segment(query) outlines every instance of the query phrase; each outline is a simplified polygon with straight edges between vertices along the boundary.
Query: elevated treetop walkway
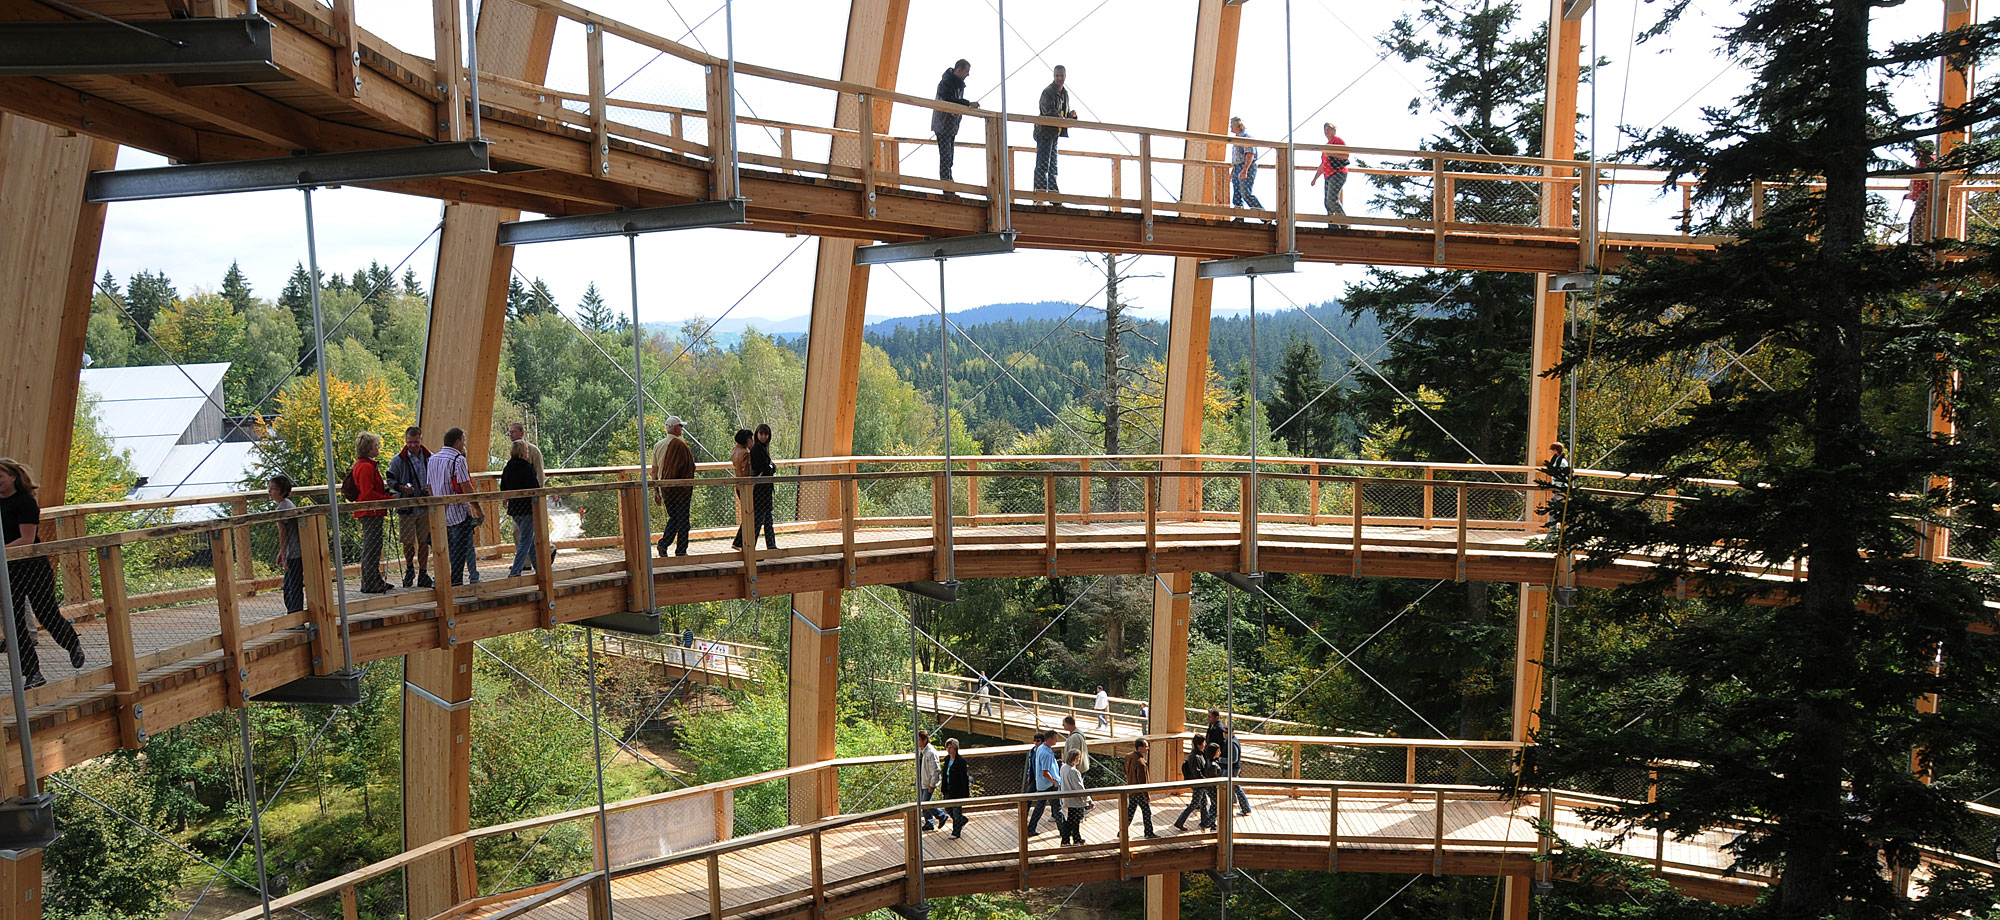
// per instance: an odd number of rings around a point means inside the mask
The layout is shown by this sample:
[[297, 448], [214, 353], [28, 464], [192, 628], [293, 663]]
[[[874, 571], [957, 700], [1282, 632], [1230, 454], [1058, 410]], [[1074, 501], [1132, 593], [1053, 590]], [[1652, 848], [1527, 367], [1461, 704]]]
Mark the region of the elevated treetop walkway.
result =
[[[269, 26], [276, 81], [239, 86], [185, 86], [158, 74], [56, 74], [0, 78], [0, 109], [197, 165], [482, 139], [490, 145], [492, 173], [379, 183], [388, 190], [566, 217], [731, 197], [746, 199], [750, 229], [882, 241], [904, 241], [1015, 229], [1021, 246], [1219, 258], [1296, 251], [1303, 260], [1556, 273], [1617, 265], [1632, 255], [1709, 248], [1727, 238], [1689, 236], [1691, 183], [1683, 182], [1654, 205], [1597, 214], [1606, 189], [1663, 185], [1663, 174], [1639, 166], [1524, 157], [1299, 143], [1145, 126], [1007, 113], [1005, 123], [1066, 128], [1058, 165], [1072, 191], [1059, 194], [1021, 188], [1034, 149], [1001, 142], [1002, 113], [738, 61], [732, 71], [740, 95], [798, 101], [833, 117], [815, 122], [740, 116], [730, 103], [723, 59], [559, 0], [516, 0], [520, 13], [584, 25], [584, 47], [556, 50], [567, 78], [524, 82], [492, 71], [407, 54], [353, 24], [353, 1], [274, 0], [259, 7]], [[1318, 167], [1321, 152], [1352, 158], [1350, 174], [1406, 176], [1429, 193], [1425, 213], [1409, 216], [1356, 213], [1332, 225], [1302, 184]], [[904, 164], [935, 139], [892, 134], [894, 119], [924, 123], [939, 109], [964, 116], [961, 182], [916, 175]], [[1229, 145], [1254, 147], [1275, 189], [1272, 209], [1225, 207]], [[1993, 189], [1983, 178], [1961, 176], [1933, 184], [1943, 213], [1963, 222], [1966, 196]], [[621, 97], [610, 89], [604, 61], [627, 51], [658, 57]], [[33, 0], [0, 0], [0, 21], [62, 21], [70, 14]], [[1768, 204], [1811, 187], [1748, 189], [1753, 221]], [[129, 19], [168, 11], [102, 0], [77, 3]], [[440, 16], [438, 45], [461, 47], [455, 26]], [[1882, 180], [1882, 192], [1899, 199], [1912, 179]], [[479, 59], [518, 58], [522, 50], [492, 48]]]
[[[1547, 857], [1567, 846], [1595, 846], [1640, 863], [1690, 894], [1728, 903], [1748, 903], [1773, 877], [1760, 871], [1735, 870], [1726, 845], [1757, 827], [1750, 821], [1678, 839], [1650, 829], [1592, 827], [1589, 811], [1650, 794], [1642, 774], [1612, 795], [1542, 790], [1511, 801], [1477, 784], [1489, 773], [1505, 774], [1518, 746], [1507, 742], [1443, 742], [1427, 749], [1410, 782], [1366, 778], [1400, 771], [1402, 739], [1251, 736], [1246, 741], [1298, 743], [1301, 754], [1275, 766], [1247, 765], [1239, 780], [1253, 807], [1249, 817], [1223, 807], [1213, 830], [1173, 826], [1192, 789], [1211, 789], [1226, 802], [1234, 798], [1220, 780], [1123, 786], [1121, 757], [1132, 737], [1095, 746], [1082, 845], [1059, 846], [1047, 823], [1027, 835], [1035, 796], [1018, 793], [1024, 745], [967, 750], [976, 798], [962, 802], [969, 820], [960, 839], [919, 831], [910, 755], [846, 758], [629, 800], [454, 835], [272, 901], [273, 914], [295, 908], [355, 916], [359, 905], [396, 894], [399, 871], [423, 859], [450, 853], [458, 887], [445, 918], [595, 918], [608, 884], [619, 915], [665, 920], [846, 917], [941, 896], [1125, 879], [1170, 872], [1240, 870], [1346, 871], [1548, 879]], [[552, 878], [487, 878], [476, 869], [483, 848], [564, 830], [588, 843]], [[850, 813], [802, 825], [784, 825], [784, 797], [793, 779], [828, 773], [856, 805]], [[1921, 866], [1898, 881], [1917, 884], [1941, 866], [1997, 871], [2000, 865], [1964, 855], [1926, 853]], [[1158, 839], [1144, 838], [1140, 823], [1119, 821], [1135, 795], [1149, 796]], [[2000, 810], [1972, 805], [1973, 818], [2000, 832]], [[1153, 774], [1175, 775], [1174, 765], [1155, 762]], [[228, 920], [255, 920], [261, 909], [249, 909]]]
[[[628, 469], [552, 471], [559, 485], [530, 492], [543, 540], [537, 571], [510, 579], [491, 567], [479, 584], [362, 596], [355, 565], [348, 568], [345, 630], [325, 548], [326, 508], [318, 506], [50, 540], [11, 555], [50, 558], [87, 648], [84, 670], [46, 661], [49, 684], [29, 692], [38, 772], [51, 772], [306, 677], [357, 664], [555, 624], [644, 612], [649, 574], [659, 597], [680, 604], [934, 580], [951, 570], [960, 578], [1258, 571], [1609, 586], [1647, 579], [1655, 560], [1639, 552], [1604, 566], [1578, 571], [1545, 533], [1538, 513], [1548, 490], [1528, 467], [1265, 458], [1255, 479], [1256, 515], [1241, 514], [1252, 483], [1245, 457], [973, 457], [955, 461], [948, 502], [942, 466], [926, 458], [841, 458], [786, 462], [797, 474], [774, 478], [780, 550], [728, 547], [745, 514], [748, 481], [713, 476], [689, 481], [695, 531], [690, 556], [659, 558], [641, 521], [642, 496]], [[299, 523], [305, 549], [306, 609], [287, 612], [271, 575], [251, 564], [285, 520]], [[1805, 572], [1796, 562], [1771, 564], [1735, 546], [1716, 546], [1703, 562], [1715, 576], [1750, 579], [1776, 604]], [[505, 551], [498, 498], [488, 492], [480, 541], [489, 560]], [[56, 533], [76, 532], [91, 516], [134, 506], [81, 506], [48, 511]], [[1913, 552], [1950, 560], [1947, 532], [1913, 526]], [[433, 571], [448, 571], [441, 515], [433, 514]], [[1583, 487], [1620, 487], [1618, 474], [1582, 471]], [[179, 499], [181, 505], [248, 502], [245, 494]], [[442, 498], [381, 502], [384, 507], [445, 504]], [[1661, 515], [1687, 499], [1662, 495], [1654, 504]], [[21, 786], [17, 760], [8, 761], [8, 786]]]

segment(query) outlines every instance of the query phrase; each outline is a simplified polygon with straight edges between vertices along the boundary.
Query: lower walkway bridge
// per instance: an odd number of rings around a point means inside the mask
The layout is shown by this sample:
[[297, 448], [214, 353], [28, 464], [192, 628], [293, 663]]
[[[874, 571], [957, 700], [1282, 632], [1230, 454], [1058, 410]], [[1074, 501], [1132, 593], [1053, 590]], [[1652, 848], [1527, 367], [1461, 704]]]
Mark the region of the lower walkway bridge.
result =
[[[45, 684], [27, 691], [38, 773], [54, 772], [204, 714], [362, 663], [567, 622], [644, 629], [655, 606], [950, 579], [1259, 571], [1607, 586], [1650, 576], [1654, 560], [1641, 552], [1589, 570], [1574, 569], [1539, 515], [1549, 492], [1531, 467], [1264, 458], [1253, 476], [1246, 457], [970, 457], [945, 470], [939, 458], [832, 458], [785, 462], [796, 473], [761, 481], [774, 487], [779, 550], [730, 544], [749, 516], [751, 482], [706, 467], [687, 487], [692, 530], [687, 555], [658, 556], [654, 544], [665, 521], [626, 467], [551, 471], [549, 488], [508, 494], [531, 500], [538, 523], [533, 571], [510, 577], [503, 568], [513, 548], [492, 477], [478, 479], [484, 521], [475, 537], [486, 575], [479, 582], [362, 594], [360, 567], [350, 561], [335, 579], [326, 505], [255, 513], [251, 493], [57, 508], [44, 512], [45, 543], [12, 549], [10, 559], [49, 559], [40, 589], [55, 595], [83, 638], [84, 665], [44, 655]], [[303, 605], [287, 604], [268, 560], [286, 523], [299, 526], [305, 551]], [[1772, 602], [1805, 573], [1800, 566], [1747, 563], [1729, 547], [1718, 547], [1713, 568], [1767, 583]], [[997, 699], [992, 733], [1015, 738], [1029, 724], [1046, 724], [1056, 705], [1042, 700], [1032, 718]], [[355, 512], [441, 506], [445, 498], [382, 502], [376, 510], [343, 503], [336, 518], [351, 540]], [[431, 572], [449, 572], [441, 514], [430, 514]], [[963, 706], [965, 685], [940, 679], [926, 708]], [[7, 714], [7, 788], [19, 790], [18, 728]], [[1584, 488], [1631, 489], [1631, 477], [1581, 470]], [[1944, 535], [1926, 533], [1913, 551], [1944, 553]], [[1128, 701], [1119, 702], [1117, 731], [1137, 731]], [[149, 514], [198, 518], [136, 528]], [[392, 547], [388, 576], [399, 585], [404, 574]], [[1669, 515], [1677, 498], [1661, 497], [1656, 512]]]
[[[400, 869], [448, 853], [457, 867], [457, 905], [438, 918], [601, 918], [608, 893], [619, 917], [673, 920], [740, 918], [841, 918], [945, 896], [1129, 879], [1161, 873], [1278, 870], [1549, 878], [1552, 856], [1567, 846], [1596, 846], [1644, 865], [1690, 894], [1726, 903], [1747, 903], [1773, 878], [1733, 868], [1726, 846], [1755, 825], [1717, 827], [1684, 839], [1645, 829], [1592, 827], [1587, 814], [1619, 798], [1568, 791], [1536, 791], [1511, 800], [1478, 783], [1487, 771], [1504, 773], [1518, 746], [1505, 742], [1458, 742], [1424, 749], [1414, 782], [1360, 780], [1402, 757], [1402, 739], [1250, 736], [1251, 742], [1299, 744], [1297, 759], [1271, 769], [1248, 766], [1236, 780], [1118, 785], [1130, 736], [1093, 748], [1092, 787], [1079, 844], [1059, 845], [1050, 816], [1036, 817], [1037, 796], [1017, 793], [1026, 745], [967, 750], [976, 798], [938, 803], [964, 809], [963, 835], [921, 830], [910, 756], [843, 758], [458, 834], [272, 901], [271, 911], [355, 916], [359, 906], [398, 896]], [[560, 832], [575, 846], [566, 867], [543, 879], [483, 879], [476, 868], [485, 856]], [[782, 824], [789, 781], [831, 771], [853, 812], [806, 824]], [[1175, 822], [1196, 792], [1233, 800], [1227, 781], [1242, 788], [1251, 811], [1221, 808], [1213, 828]], [[1912, 877], [1917, 883], [1942, 865], [2000, 872], [2000, 863], [1932, 852]], [[1134, 800], [1149, 799], [1154, 838], [1141, 819], [1119, 820]], [[2000, 810], [1972, 807], [1999, 829]], [[1644, 778], [1636, 776], [1629, 796], [1646, 794]], [[256, 920], [262, 909], [250, 909], [228, 920]]]

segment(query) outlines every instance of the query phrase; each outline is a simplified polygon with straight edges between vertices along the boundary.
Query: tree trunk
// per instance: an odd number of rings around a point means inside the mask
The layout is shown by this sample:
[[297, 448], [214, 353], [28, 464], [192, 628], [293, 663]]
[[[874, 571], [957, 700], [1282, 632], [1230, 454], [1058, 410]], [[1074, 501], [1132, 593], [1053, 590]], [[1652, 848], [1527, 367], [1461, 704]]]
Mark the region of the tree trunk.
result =
[[[1103, 257], [1106, 277], [1106, 308], [1103, 363], [1103, 415], [1104, 427], [1103, 448], [1106, 456], [1120, 455], [1122, 372], [1122, 358], [1120, 340], [1123, 306], [1118, 293], [1119, 272], [1116, 253], [1105, 253]], [[1105, 494], [1109, 510], [1122, 512], [1125, 482], [1113, 478], [1106, 481]]]

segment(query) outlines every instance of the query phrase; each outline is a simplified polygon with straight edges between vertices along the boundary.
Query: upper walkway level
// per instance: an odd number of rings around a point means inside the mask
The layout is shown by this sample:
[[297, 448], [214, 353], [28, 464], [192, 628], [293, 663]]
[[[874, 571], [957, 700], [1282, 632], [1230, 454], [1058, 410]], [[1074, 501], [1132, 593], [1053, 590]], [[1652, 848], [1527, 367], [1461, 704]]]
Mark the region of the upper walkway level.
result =
[[[251, 495], [236, 495], [50, 509], [43, 519], [53, 539], [11, 555], [51, 559], [55, 591], [83, 637], [84, 668], [45, 655], [48, 685], [29, 691], [38, 770], [53, 771], [312, 674], [492, 636], [648, 609], [647, 580], [660, 606], [951, 579], [1256, 571], [1607, 586], [1639, 581], [1652, 574], [1654, 559], [1643, 551], [1592, 569], [1575, 569], [1539, 520], [1548, 489], [1529, 467], [1264, 458], [1253, 478], [1244, 457], [959, 457], [948, 478], [937, 458], [832, 458], [784, 463], [794, 474], [772, 478], [779, 548], [731, 548], [730, 538], [748, 515], [753, 481], [716, 476], [687, 481], [692, 530], [688, 556], [659, 557], [653, 550], [665, 518], [624, 468], [553, 471], [551, 488], [508, 494], [530, 499], [542, 534], [535, 571], [510, 578], [499, 566], [512, 558], [503, 505], [490, 491], [478, 499], [485, 520], [476, 535], [484, 578], [473, 584], [362, 594], [358, 564], [344, 570], [345, 619], [330, 557], [326, 507], [250, 513]], [[1803, 567], [1761, 564], [1737, 547], [1718, 546], [1705, 565], [1769, 585], [1766, 601], [1781, 602]], [[296, 521], [305, 547], [303, 609], [287, 609], [271, 559], [279, 525]], [[133, 526], [135, 514], [219, 503], [233, 512], [222, 518], [82, 535], [86, 530]], [[356, 512], [447, 503], [426, 498], [341, 508], [341, 527], [352, 539]], [[1947, 533], [1915, 528], [1914, 552], [1949, 560]], [[449, 571], [441, 514], [431, 514], [432, 571]], [[399, 585], [398, 515], [389, 514], [388, 575]], [[1581, 487], [1617, 489], [1620, 475], [1582, 470]], [[1665, 495], [1652, 504], [1664, 516], [1680, 499]]]
[[[1710, 248], [1728, 237], [1691, 236], [1691, 185], [1642, 167], [1523, 157], [1302, 143], [982, 109], [740, 61], [734, 62], [735, 95], [817, 117], [759, 118], [731, 106], [724, 59], [559, 0], [515, 0], [530, 14], [585, 26], [581, 46], [554, 49], [556, 78], [528, 81], [493, 72], [525, 52], [489, 48], [479, 71], [401, 51], [352, 23], [355, 0], [274, 0], [259, 7], [269, 24], [278, 81], [242, 86], [184, 86], [162, 76], [57, 74], [0, 78], [0, 108], [193, 164], [387, 148], [482, 137], [491, 144], [491, 173], [379, 183], [383, 189], [561, 216], [742, 197], [751, 229], [897, 242], [1015, 229], [1021, 246], [1219, 258], [1296, 251], [1309, 261], [1551, 272], [1617, 266], [1631, 255]], [[1943, 176], [1930, 183], [1939, 236], [1962, 235], [1967, 197], [1995, 190], [1986, 177]], [[935, 109], [963, 115], [956, 182], [934, 178], [935, 139], [922, 129], [898, 136], [895, 124], [927, 126]], [[1323, 152], [1350, 158], [1347, 215], [1329, 217], [1310, 181]], [[1064, 129], [1057, 162], [1063, 193], [1030, 188], [1034, 150], [1025, 138], [1035, 125]], [[1230, 146], [1250, 147], [1258, 158], [1256, 183], [1270, 208], [1227, 206]], [[1405, 179], [1413, 204], [1395, 213], [1371, 210], [1360, 177]], [[0, 21], [61, 21], [71, 14], [33, 0], [0, 0]], [[139, 21], [167, 17], [169, 5], [82, 0], [76, 6]], [[1744, 189], [1752, 221], [1768, 206], [1813, 186]], [[604, 64], [636, 55], [655, 59], [625, 83]], [[1899, 203], [1912, 179], [1882, 179], [1877, 193]], [[459, 42], [446, 23], [439, 40]]]
[[[1594, 846], [1638, 862], [1690, 894], [1726, 903], [1747, 904], [1773, 877], [1760, 870], [1735, 870], [1726, 845], [1758, 827], [1748, 821], [1678, 839], [1647, 828], [1594, 827], [1588, 811], [1650, 795], [1644, 775], [1607, 794], [1539, 790], [1511, 800], [1480, 784], [1506, 772], [1516, 746], [1502, 742], [1446, 743], [1428, 751], [1409, 782], [1367, 780], [1383, 760], [1401, 760], [1400, 739], [1246, 736], [1247, 742], [1299, 742], [1299, 754], [1273, 766], [1246, 765], [1239, 779], [1250, 813], [1222, 807], [1208, 829], [1192, 814], [1183, 828], [1174, 826], [1196, 791], [1235, 801], [1224, 779], [1126, 786], [1121, 759], [1133, 736], [1093, 746], [1082, 844], [1058, 845], [1046, 814], [1037, 823], [1033, 795], [1018, 794], [1025, 745], [966, 750], [974, 798], [942, 803], [962, 807], [967, 820], [960, 837], [920, 830], [910, 755], [847, 758], [618, 802], [458, 834], [273, 900], [272, 911], [300, 909], [320, 916], [397, 896], [402, 868], [448, 853], [458, 870], [450, 918], [598, 918], [608, 893], [619, 916], [667, 920], [798, 917], [837, 919], [941, 896], [1069, 885], [1186, 871], [1285, 870], [1547, 878], [1552, 866], [1535, 858], [1578, 846]], [[547, 877], [481, 877], [480, 854], [554, 833], [582, 842], [577, 853]], [[847, 813], [800, 826], [782, 823], [788, 782], [826, 772], [842, 791]], [[1902, 881], [1918, 883], [1942, 866], [2000, 871], [1982, 858], [1932, 852]], [[1120, 821], [1135, 797], [1150, 799], [1151, 838], [1142, 820]], [[1980, 827], [2000, 831], [2000, 810], [1969, 805]], [[1156, 756], [1152, 775], [1177, 772]], [[258, 907], [228, 919], [256, 920]]]

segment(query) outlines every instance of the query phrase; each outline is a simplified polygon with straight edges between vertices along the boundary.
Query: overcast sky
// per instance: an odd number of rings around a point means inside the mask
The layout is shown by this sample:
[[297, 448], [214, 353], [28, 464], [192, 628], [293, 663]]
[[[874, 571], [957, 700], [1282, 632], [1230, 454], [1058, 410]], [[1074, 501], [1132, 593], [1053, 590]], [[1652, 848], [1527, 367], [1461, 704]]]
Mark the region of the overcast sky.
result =
[[[1053, 64], [1066, 65], [1073, 103], [1084, 119], [1175, 128], [1185, 124], [1195, 0], [1008, 0], [1005, 45], [1009, 110], [1031, 110]], [[1414, 0], [1290, 0], [1294, 117], [1301, 142], [1317, 140], [1319, 122], [1333, 120], [1349, 144], [1412, 149], [1439, 127], [1436, 115], [1409, 109], [1425, 78], [1419, 65], [1385, 57], [1375, 39]], [[100, 264], [122, 280], [140, 269], [166, 272], [183, 291], [216, 286], [231, 260], [239, 260], [261, 296], [273, 297], [306, 250], [301, 194], [272, 192], [110, 206]], [[1731, 12], [1727, 0], [1703, 0], [1669, 39], [1632, 49], [1630, 39], [1658, 10], [1639, 0], [1600, 0], [1585, 25], [1585, 45], [1612, 62], [1580, 97], [1586, 135], [1595, 111], [1601, 151], [1614, 149], [1613, 125], [1694, 124], [1702, 106], [1723, 106], [1744, 88], [1744, 72], [1719, 56], [1714, 36]], [[768, 233], [706, 230], [639, 238], [640, 320], [678, 323], [692, 317], [793, 317], [809, 312], [815, 240]], [[441, 206], [434, 200], [356, 189], [316, 192], [318, 253], [323, 270], [348, 272], [373, 260], [392, 265], [405, 258], [429, 286]], [[998, 108], [1000, 25], [992, 0], [913, 0], [897, 90], [929, 97], [942, 70], [960, 56], [972, 61], [967, 95]], [[735, 49], [741, 60], [838, 78], [848, 4], [836, 0], [735, 0]], [[1003, 301], [1075, 300], [1093, 295], [1102, 279], [1070, 253], [1026, 251], [950, 263], [949, 302], [954, 310]], [[1250, 0], [1244, 7], [1233, 112], [1246, 118], [1253, 136], [1282, 139], [1286, 118], [1286, 0]], [[519, 274], [545, 279], [567, 311], [593, 280], [621, 312], [632, 306], [624, 239], [524, 246], [514, 262]], [[614, 98], [700, 107], [701, 79], [695, 67], [610, 38], [606, 60]], [[721, 54], [725, 46], [725, 18], [718, 0], [585, 0], [584, 7]], [[871, 318], [934, 310], [938, 282], [934, 267], [915, 264], [875, 275], [869, 307]], [[411, 53], [430, 55], [430, 24], [423, 5], [389, 0], [356, 0], [360, 25]], [[764, 118], [825, 123], [833, 96], [747, 78], [738, 85], [745, 106]], [[1336, 299], [1359, 267], [1312, 265], [1273, 285], [1260, 307]], [[1650, 189], [1625, 189], [1608, 219], [1620, 229], [1673, 232], [1664, 210], [1649, 206]], [[1938, 28], [1941, 2], [1915, 0], [1878, 14], [1878, 35], [1912, 35]], [[582, 30], [565, 21], [557, 36], [550, 83], [583, 90]], [[1109, 173], [1064, 163], [1063, 188], [1084, 194], [1109, 191]], [[1135, 282], [1125, 291], [1143, 312], [1164, 312], [1169, 296], [1165, 278]], [[1065, 149], [1135, 149], [1133, 139], [1074, 132]], [[899, 108], [890, 130], [902, 136], [927, 135], [928, 112]], [[1936, 91], [1934, 71], [1897, 87], [1913, 102]], [[1215, 294], [1218, 310], [1241, 307], [1246, 285], [1221, 285]], [[743, 149], [775, 151], [775, 141], [746, 126], [739, 135]], [[906, 170], [932, 175], [935, 157], [927, 150], [908, 156]], [[163, 165], [158, 157], [126, 149], [120, 167]], [[977, 154], [960, 157], [959, 178], [974, 182], [982, 170]], [[1349, 211], [1360, 210], [1368, 191], [1356, 180], [1346, 190]], [[1172, 261], [1149, 257], [1138, 270], [1167, 274]], [[1276, 192], [1267, 171], [1258, 193], [1270, 204]], [[1013, 143], [1031, 145], [1025, 126], [1016, 126]], [[1541, 3], [1525, 0], [1526, 16], [1539, 17]], [[1017, 172], [1032, 168], [1032, 155], [1017, 158]], [[962, 140], [980, 131], [968, 120]]]

